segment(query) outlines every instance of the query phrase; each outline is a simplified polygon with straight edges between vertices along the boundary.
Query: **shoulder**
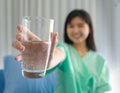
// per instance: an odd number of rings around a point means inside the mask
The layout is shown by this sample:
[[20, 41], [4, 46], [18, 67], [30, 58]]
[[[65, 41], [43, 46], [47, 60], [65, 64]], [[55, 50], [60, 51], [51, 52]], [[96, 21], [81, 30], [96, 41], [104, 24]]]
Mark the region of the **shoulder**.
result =
[[93, 51], [91, 51], [91, 55], [90, 60], [92, 60], [93, 63], [97, 70], [97, 71], [101, 73], [101, 70], [105, 67], [103, 66], [107, 65], [107, 61], [103, 55], [99, 52]]
[[106, 61], [105, 57], [99, 52], [90, 50], [92, 51], [91, 52], [92, 56], [99, 62], [103, 62], [102, 63], [106, 62]]

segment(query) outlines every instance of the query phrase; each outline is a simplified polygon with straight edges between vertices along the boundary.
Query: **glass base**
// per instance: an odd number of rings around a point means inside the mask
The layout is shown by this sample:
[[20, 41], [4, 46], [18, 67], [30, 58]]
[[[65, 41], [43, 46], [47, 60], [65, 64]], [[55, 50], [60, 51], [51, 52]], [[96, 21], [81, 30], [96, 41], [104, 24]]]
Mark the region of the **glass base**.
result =
[[44, 77], [44, 72], [30, 72], [22, 71], [23, 76], [26, 78], [40, 78]]

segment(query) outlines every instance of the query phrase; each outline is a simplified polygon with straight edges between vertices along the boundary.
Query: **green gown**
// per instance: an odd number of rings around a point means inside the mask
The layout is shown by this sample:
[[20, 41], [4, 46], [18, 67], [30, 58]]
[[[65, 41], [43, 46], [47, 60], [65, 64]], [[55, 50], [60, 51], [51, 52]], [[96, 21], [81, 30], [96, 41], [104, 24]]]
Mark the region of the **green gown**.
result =
[[109, 91], [111, 88], [109, 84], [109, 71], [107, 66], [106, 63], [105, 59], [98, 53], [91, 50], [83, 57], [80, 57], [75, 48], [71, 45], [66, 44], [62, 43], [58, 43], [57, 46], [57, 48], [59, 48], [65, 52], [66, 56], [64, 60], [59, 64], [55, 67], [48, 71], [48, 73], [56, 69], [57, 82], [54, 93], [104, 93], [105, 91]]

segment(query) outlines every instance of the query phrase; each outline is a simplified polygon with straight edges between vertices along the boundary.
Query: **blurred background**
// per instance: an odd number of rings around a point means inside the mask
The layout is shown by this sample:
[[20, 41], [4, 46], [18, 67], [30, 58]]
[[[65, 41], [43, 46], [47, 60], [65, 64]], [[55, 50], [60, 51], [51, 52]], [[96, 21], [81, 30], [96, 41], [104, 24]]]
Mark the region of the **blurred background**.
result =
[[[18, 24], [21, 24], [21, 20], [23, 16], [31, 15], [32, 16], [40, 16], [54, 19], [55, 20], [55, 24], [54, 31], [58, 32], [59, 34], [59, 41], [63, 41], [63, 36], [64, 22], [67, 15], [71, 10], [76, 9], [84, 9], [89, 12], [92, 18], [95, 32], [95, 40], [97, 47], [98, 51], [105, 57], [108, 62], [109, 68], [110, 66], [111, 78], [112, 79], [111, 81], [114, 86], [114, 91], [114, 93], [118, 93], [119, 92], [115, 92], [115, 90], [119, 89], [118, 86], [120, 86], [120, 85], [116, 84], [119, 76], [120, 78], [120, 68], [119, 70], [120, 64], [120, 56], [119, 58], [120, 52], [120, 31], [119, 27], [120, 21], [120, 0], [0, 0], [0, 68], [3, 69], [3, 57], [10, 54], [14, 55], [18, 53], [12, 46], [12, 42], [16, 40], [15, 37], [16, 31], [17, 33], [17, 28], [16, 28]], [[116, 80], [115, 78], [117, 78], [117, 80]]]

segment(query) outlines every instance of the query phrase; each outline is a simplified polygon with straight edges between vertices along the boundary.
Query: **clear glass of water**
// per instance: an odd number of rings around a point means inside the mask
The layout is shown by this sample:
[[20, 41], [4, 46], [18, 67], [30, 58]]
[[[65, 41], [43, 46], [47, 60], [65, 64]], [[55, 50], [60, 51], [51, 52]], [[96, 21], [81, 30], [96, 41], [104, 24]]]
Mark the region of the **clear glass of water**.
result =
[[49, 62], [51, 46], [51, 37], [53, 30], [54, 24], [54, 20], [52, 19], [43, 18], [39, 17], [25, 16], [22, 20], [23, 31], [22, 29], [23, 40], [22, 43], [25, 47], [25, 51], [24, 51], [21, 53], [22, 57], [22, 73], [24, 77], [31, 78], [39, 78], [45, 76], [46, 70]]

